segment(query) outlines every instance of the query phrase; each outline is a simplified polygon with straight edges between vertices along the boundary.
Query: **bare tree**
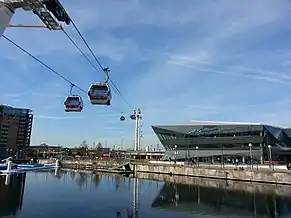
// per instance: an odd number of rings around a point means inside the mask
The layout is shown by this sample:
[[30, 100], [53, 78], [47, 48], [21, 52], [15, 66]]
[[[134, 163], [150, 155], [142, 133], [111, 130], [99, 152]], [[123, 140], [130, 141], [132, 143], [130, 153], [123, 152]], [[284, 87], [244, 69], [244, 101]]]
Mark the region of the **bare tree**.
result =
[[87, 140], [85, 140], [83, 141], [82, 142], [80, 145], [80, 148], [88, 148], [88, 145]]
[[100, 143], [102, 142], [98, 142], [97, 146], [96, 147], [97, 150], [99, 150], [103, 148], [102, 144]]

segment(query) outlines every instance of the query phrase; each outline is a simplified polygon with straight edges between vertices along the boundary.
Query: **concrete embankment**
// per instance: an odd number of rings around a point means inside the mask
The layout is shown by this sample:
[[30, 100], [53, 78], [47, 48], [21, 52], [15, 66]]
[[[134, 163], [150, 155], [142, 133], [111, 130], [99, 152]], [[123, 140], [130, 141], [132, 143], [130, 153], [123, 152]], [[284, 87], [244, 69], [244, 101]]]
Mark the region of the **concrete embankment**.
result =
[[129, 163], [125, 161], [63, 161], [62, 163], [64, 168], [77, 169], [85, 169], [89, 170], [104, 169], [108, 169], [120, 166], [125, 163]]
[[[230, 180], [210, 179], [194, 177], [184, 176], [178, 176], [176, 175], [172, 176], [164, 174], [144, 173], [140, 173], [136, 172], [134, 176], [135, 177], [142, 180], [147, 180], [164, 182], [178, 184], [194, 186], [209, 188], [222, 189], [232, 191], [242, 191], [248, 193], [264, 193], [265, 195], [276, 196], [291, 196], [291, 186], [281, 185], [268, 184], [258, 183], [249, 183], [237, 181]], [[61, 170], [65, 172], [88, 173], [94, 173], [94, 171], [90, 170], [63, 169]], [[120, 175], [114, 175], [114, 174], [110, 177], [120, 177]], [[110, 174], [98, 173], [99, 174], [105, 176]]]
[[140, 179], [160, 181], [171, 183], [188, 185], [195, 186], [212, 188], [228, 190], [233, 191], [242, 191], [250, 193], [262, 193], [271, 195], [286, 196], [291, 196], [291, 186], [281, 185], [268, 184], [256, 183], [249, 183], [231, 180], [211, 179], [202, 178], [185, 176], [176, 176], [178, 175], [171, 176], [164, 174], [144, 173], [140, 173], [136, 172], [135, 177]]
[[233, 180], [237, 181], [258, 182], [265, 183], [282, 184], [286, 184], [291, 185], [291, 173], [287, 170], [260, 169], [249, 169], [241, 171], [242, 170], [237, 170], [230, 168], [226, 168], [207, 166], [200, 165], [199, 167], [195, 166], [169, 164], [165, 165], [161, 164], [162, 165], [154, 164], [137, 164], [133, 166], [135, 172], [140, 172], [160, 174], [166, 174], [183, 176], [198, 177], [214, 179]]
[[[256, 168], [250, 169], [240, 170], [236, 170], [232, 167], [226, 166], [223, 168], [220, 166], [203, 165], [195, 166], [175, 164], [152, 163], [146, 162], [133, 162], [131, 161], [130, 165], [134, 172], [138, 172], [158, 174], [164, 174], [173, 175], [214, 179], [230, 180], [239, 181], [253, 182], [268, 183], [278, 184], [291, 185], [291, 172], [287, 170], [281, 169]], [[118, 162], [110, 161], [96, 161], [92, 162], [74, 161], [67, 162], [63, 162], [65, 168], [75, 169], [79, 169], [96, 170], [102, 168], [107, 169], [111, 167], [115, 167], [121, 165], [125, 163], [125, 161]]]

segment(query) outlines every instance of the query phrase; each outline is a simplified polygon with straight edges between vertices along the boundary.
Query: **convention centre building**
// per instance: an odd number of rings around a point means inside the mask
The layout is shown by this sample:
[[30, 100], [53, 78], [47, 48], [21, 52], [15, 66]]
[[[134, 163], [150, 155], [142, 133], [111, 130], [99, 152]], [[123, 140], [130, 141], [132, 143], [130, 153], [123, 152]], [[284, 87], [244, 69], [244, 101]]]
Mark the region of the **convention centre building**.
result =
[[155, 133], [166, 150], [165, 152], [164, 159], [179, 160], [195, 158], [202, 159], [216, 158], [222, 160], [228, 160], [236, 158], [254, 160], [261, 163], [271, 160], [274, 161], [290, 161], [291, 157], [291, 128], [283, 128], [257, 123], [220, 122], [202, 121], [193, 121], [187, 124], [167, 125], [160, 125], [152, 126]]

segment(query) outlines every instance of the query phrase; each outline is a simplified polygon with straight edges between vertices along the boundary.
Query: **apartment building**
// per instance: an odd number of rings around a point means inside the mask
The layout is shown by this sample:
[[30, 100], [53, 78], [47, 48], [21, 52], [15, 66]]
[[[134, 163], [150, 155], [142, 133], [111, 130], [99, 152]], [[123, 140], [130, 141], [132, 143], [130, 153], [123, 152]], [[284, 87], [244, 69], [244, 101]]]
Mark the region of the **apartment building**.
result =
[[25, 148], [29, 147], [30, 143], [31, 133], [32, 128], [33, 116], [30, 109], [16, 108], [10, 106], [4, 105], [0, 105], [0, 157], [5, 157], [14, 155], [21, 158], [25, 153]]

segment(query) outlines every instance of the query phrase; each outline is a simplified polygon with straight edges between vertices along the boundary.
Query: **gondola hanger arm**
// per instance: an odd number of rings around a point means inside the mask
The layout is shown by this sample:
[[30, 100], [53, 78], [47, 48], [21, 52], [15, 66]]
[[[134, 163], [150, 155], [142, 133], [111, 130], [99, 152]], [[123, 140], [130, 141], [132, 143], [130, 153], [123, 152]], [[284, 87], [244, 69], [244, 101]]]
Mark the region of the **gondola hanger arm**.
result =
[[104, 72], [106, 76], [106, 80], [105, 83], [108, 83], [109, 79], [109, 75], [110, 69], [108, 68], [103, 68], [103, 72]]
[[70, 86], [70, 95], [74, 95], [72, 93], [73, 87], [75, 87], [75, 84], [71, 83]]

